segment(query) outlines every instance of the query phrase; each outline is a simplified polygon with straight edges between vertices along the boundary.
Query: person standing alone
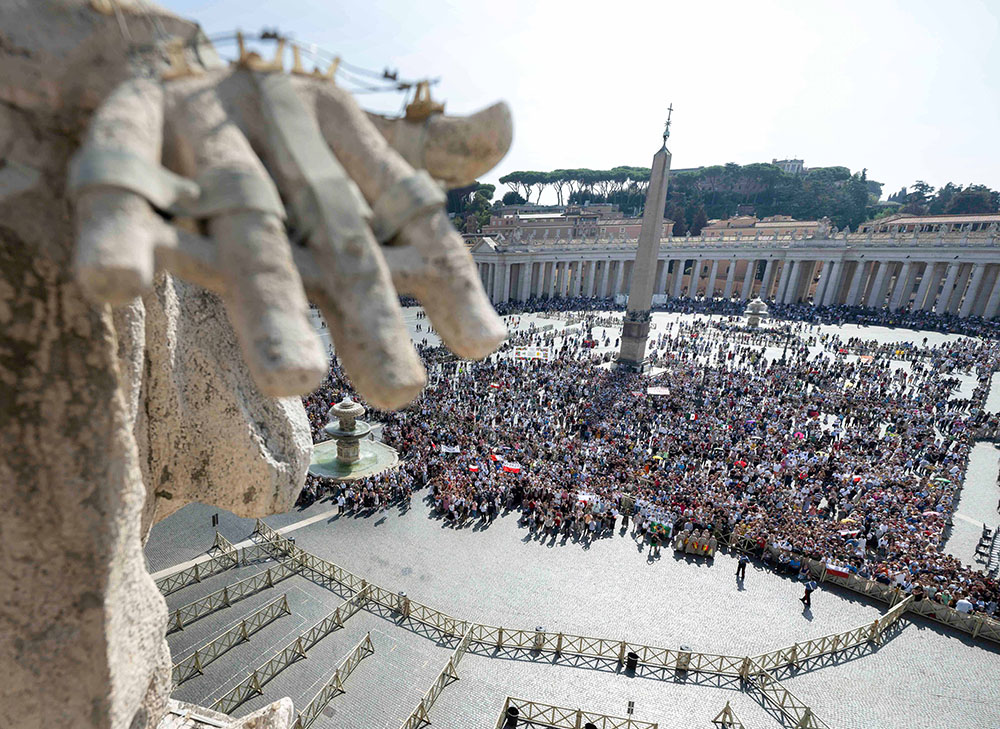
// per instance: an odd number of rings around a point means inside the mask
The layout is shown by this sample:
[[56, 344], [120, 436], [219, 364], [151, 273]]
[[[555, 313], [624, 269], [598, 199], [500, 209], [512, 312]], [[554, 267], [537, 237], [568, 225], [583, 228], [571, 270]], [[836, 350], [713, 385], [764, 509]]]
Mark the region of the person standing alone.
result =
[[817, 583], [811, 579], [805, 583], [805, 591], [804, 595], [800, 600], [806, 608], [811, 608], [811, 593], [817, 589]]
[[738, 580], [744, 580], [747, 566], [749, 562], [749, 557], [745, 554], [741, 554], [738, 560], [737, 568], [736, 572], [736, 576]]

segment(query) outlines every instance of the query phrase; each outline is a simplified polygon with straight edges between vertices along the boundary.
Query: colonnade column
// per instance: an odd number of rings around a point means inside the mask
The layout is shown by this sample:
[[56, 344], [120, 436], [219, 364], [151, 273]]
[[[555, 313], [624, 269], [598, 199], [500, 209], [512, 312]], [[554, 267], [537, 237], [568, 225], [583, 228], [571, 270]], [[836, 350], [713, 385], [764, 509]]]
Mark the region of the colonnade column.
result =
[[826, 306], [837, 303], [836, 301], [841, 281], [843, 262], [838, 260], [833, 262], [828, 275], [828, 282], [820, 305]]
[[625, 262], [624, 260], [619, 260], [615, 262], [616, 264], [616, 269], [612, 294], [612, 296], [616, 296], [620, 293], [623, 293], [624, 272]]
[[962, 265], [960, 269], [959, 273], [951, 299], [948, 306], [948, 313], [954, 315], [958, 314], [964, 291], [965, 292], [971, 273], [972, 265]]
[[914, 311], [925, 311], [926, 301], [931, 281], [934, 276], [935, 263], [931, 262], [927, 262], [923, 266], [920, 283], [914, 300], [913, 307]]
[[787, 280], [783, 297], [782, 298], [782, 303], [787, 304], [792, 303], [798, 295], [799, 281], [802, 268], [802, 263], [799, 259], [792, 262], [791, 271]]
[[686, 259], [681, 258], [675, 264], [675, 270], [673, 284], [673, 291], [672, 296], [675, 298], [680, 298], [682, 290], [682, 281]]
[[826, 290], [829, 283], [829, 278], [831, 261], [822, 261], [822, 266], [819, 278], [813, 298], [813, 304], [817, 306], [821, 305]]
[[609, 276], [610, 260], [601, 261], [601, 268], [602, 268], [599, 294], [600, 298], [607, 298], [608, 294]]
[[718, 273], [718, 269], [719, 259], [713, 259], [711, 265], [709, 279], [706, 285], [706, 289], [705, 296], [706, 300], [710, 300], [714, 297], [715, 283]]
[[785, 258], [782, 262], [782, 267], [779, 279], [777, 290], [775, 291], [774, 300], [777, 303], [783, 303], [784, 297], [790, 276], [792, 266], [790, 261]]
[[884, 302], [885, 294], [886, 275], [890, 264], [890, 262], [880, 261], [878, 262], [873, 262], [873, 266], [878, 266], [868, 299], [863, 304], [869, 308], [880, 308]]
[[958, 275], [960, 264], [956, 263], [951, 263], [947, 270], [944, 283], [935, 305], [934, 312], [940, 314], [945, 313], [955, 285], [955, 281]]
[[746, 261], [746, 265], [741, 290], [740, 298], [743, 302], [749, 299], [752, 291], [754, 278], [757, 266], [757, 261], [752, 259]]
[[855, 268], [845, 302], [849, 306], [856, 306], [859, 304], [861, 295], [863, 289], [862, 284], [864, 272], [867, 264], [864, 260], [860, 260], [856, 264]]
[[506, 302], [510, 300], [510, 288], [511, 268], [511, 264], [505, 263], [501, 267], [502, 271], [501, 272], [502, 279], [501, 288], [501, 302]]
[[662, 262], [662, 267], [659, 273], [654, 290], [654, 294], [666, 294], [666, 284], [670, 260], [665, 258]]
[[518, 286], [517, 296], [519, 301], [526, 301], [529, 297], [529, 290], [530, 286], [532, 262], [529, 260], [520, 262], [520, 266]]
[[976, 302], [971, 312], [970, 316], [983, 316], [985, 312], [991, 294], [1000, 274], [1000, 266], [989, 264], [983, 264], [985, 271], [976, 298]]
[[980, 263], [976, 263], [973, 267], [970, 281], [959, 311], [959, 316], [965, 318], [971, 315], [986, 268], [985, 264]]
[[985, 319], [990, 319], [996, 316], [1000, 307], [1000, 273], [998, 273], [994, 283], [989, 297], [982, 315]]
[[760, 291], [758, 295], [762, 300], [768, 298], [770, 291], [774, 269], [774, 260], [769, 258], [766, 262]]
[[898, 277], [896, 289], [893, 293], [890, 303], [890, 310], [894, 312], [902, 308], [908, 308], [910, 296], [912, 294], [918, 271], [918, 262], [906, 261], [903, 266]]
[[723, 299], [731, 299], [735, 278], [736, 260], [732, 258], [729, 262], [726, 281], [724, 286], [723, 295]]
[[697, 292], [698, 282], [703, 264], [703, 259], [697, 258], [694, 262], [691, 272], [688, 289], [688, 298], [695, 299]]

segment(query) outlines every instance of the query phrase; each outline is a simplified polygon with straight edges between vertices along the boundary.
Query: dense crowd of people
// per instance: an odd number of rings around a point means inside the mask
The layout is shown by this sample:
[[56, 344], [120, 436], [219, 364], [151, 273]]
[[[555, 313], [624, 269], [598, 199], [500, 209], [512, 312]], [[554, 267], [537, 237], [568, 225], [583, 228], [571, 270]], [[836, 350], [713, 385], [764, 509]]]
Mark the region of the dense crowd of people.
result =
[[[743, 304], [680, 302], [689, 313], [718, 313], [722, 319], [686, 318], [650, 331], [649, 351], [656, 373], [647, 377], [607, 366], [622, 319], [605, 301], [554, 300], [501, 307], [514, 333], [497, 354], [480, 363], [444, 360], [441, 348], [417, 345], [431, 376], [422, 397], [401, 412], [371, 414], [384, 424], [383, 440], [400, 452], [400, 468], [341, 487], [310, 476], [308, 498], [329, 494], [345, 510], [377, 509], [409, 498], [414, 490], [430, 485], [428, 500], [437, 515], [455, 525], [485, 524], [513, 509], [538, 539], [586, 542], [630, 529], [632, 536], [657, 547], [686, 534], [705, 544], [718, 539], [738, 545], [779, 569], [797, 573], [805, 557], [903, 589], [920, 597], [991, 614], [997, 612], [998, 582], [941, 551], [977, 427], [997, 425], [982, 409], [1000, 354], [993, 323], [965, 319], [958, 330], [978, 337], [933, 346], [882, 342], [822, 333], [814, 324], [827, 321], [887, 324], [877, 313], [844, 308], [774, 307], [792, 321], [783, 328], [749, 329], [739, 317]], [[335, 363], [327, 382], [304, 401], [315, 439], [323, 441], [327, 407], [351, 388]], [[572, 320], [573, 328], [542, 331], [519, 320], [532, 307]], [[895, 325], [926, 329], [947, 328], [944, 317], [891, 315]], [[550, 359], [520, 360], [511, 357], [514, 346], [549, 347]], [[959, 376], [974, 377], [971, 395], [958, 391]]]

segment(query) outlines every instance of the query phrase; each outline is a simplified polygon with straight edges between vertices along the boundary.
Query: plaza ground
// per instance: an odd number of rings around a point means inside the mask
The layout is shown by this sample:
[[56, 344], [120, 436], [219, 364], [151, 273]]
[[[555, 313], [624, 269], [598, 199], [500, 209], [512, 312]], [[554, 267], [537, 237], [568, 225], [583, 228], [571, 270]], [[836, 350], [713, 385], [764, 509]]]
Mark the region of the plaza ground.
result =
[[[802, 584], [761, 569], [750, 569], [742, 590], [735, 581], [735, 560], [721, 552], [713, 562], [675, 555], [667, 548], [655, 559], [626, 533], [589, 544], [535, 538], [511, 513], [485, 528], [455, 529], [436, 517], [419, 491], [408, 509], [398, 506], [369, 517], [339, 516], [329, 501], [264, 520], [274, 528], [288, 528], [300, 547], [383, 586], [456, 617], [505, 627], [554, 631], [730, 655], [754, 654], [872, 622], [886, 607], [824, 584], [806, 613], [798, 601]], [[784, 684], [830, 726], [868, 729], [953, 726], [1000, 727], [1000, 699], [996, 694], [1000, 649], [929, 622], [904, 616], [901, 629], [880, 649], [862, 648], [817, 659], [778, 673]], [[641, 669], [634, 678], [622, 673], [615, 663], [475, 648], [462, 661], [459, 680], [446, 687], [431, 711], [432, 726], [455, 728], [493, 727], [507, 695], [624, 717], [628, 701], [635, 701], [633, 718], [669, 727], [707, 726], [728, 700], [747, 727], [772, 727], [780, 722], [735, 680]], [[454, 645], [429, 629], [377, 609], [357, 613], [264, 687], [264, 692], [232, 712], [239, 716], [286, 695], [301, 709], [323, 685], [337, 662], [368, 632], [376, 653], [363, 660], [314, 727], [398, 728], [448, 660]], [[292, 610], [217, 660], [176, 690], [174, 697], [208, 706], [293, 638], [335, 608], [345, 597], [298, 574], [168, 636], [175, 662], [282, 593]], [[250, 536], [254, 521], [194, 503], [154, 527], [145, 552], [151, 571], [162, 571], [203, 554], [212, 544], [211, 514], [220, 513], [219, 532], [236, 544]], [[991, 443], [976, 446], [946, 550], [970, 562], [981, 521], [997, 518], [997, 451]], [[228, 570], [166, 597], [172, 610], [274, 563]], [[865, 327], [858, 335], [887, 342], [925, 335], [913, 332]], [[541, 325], [565, 326], [564, 320], [524, 317]], [[676, 315], [656, 314], [654, 324], [667, 327]], [[407, 310], [411, 330], [419, 320]]]

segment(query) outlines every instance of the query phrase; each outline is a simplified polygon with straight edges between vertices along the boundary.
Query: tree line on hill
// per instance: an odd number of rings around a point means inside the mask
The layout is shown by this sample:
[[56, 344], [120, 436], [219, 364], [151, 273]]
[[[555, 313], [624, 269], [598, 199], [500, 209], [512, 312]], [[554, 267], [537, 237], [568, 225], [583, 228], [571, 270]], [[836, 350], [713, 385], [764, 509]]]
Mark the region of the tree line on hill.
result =
[[903, 187], [899, 192], [889, 195], [887, 200], [899, 204], [898, 212], [908, 213], [916, 215], [965, 214], [984, 214], [1000, 212], [1000, 192], [991, 189], [985, 185], [971, 184], [966, 187], [949, 182], [937, 190], [922, 180], [918, 180], [910, 189]]
[[[856, 229], [862, 222], [899, 211], [915, 214], [1000, 212], [1000, 193], [980, 184], [966, 187], [949, 182], [938, 190], [922, 181], [889, 196], [888, 201], [899, 205], [878, 204], [883, 185], [867, 178], [866, 170], [852, 174], [848, 168], [839, 166], [808, 169], [799, 174], [788, 174], [773, 164], [759, 163], [743, 165], [733, 163], [671, 173], [664, 215], [674, 221], [673, 235], [697, 235], [710, 219], [727, 219], [747, 209], [760, 218], [783, 214], [802, 221], [828, 217], [836, 227]], [[466, 232], [475, 232], [488, 223], [491, 210], [501, 204], [537, 203], [546, 190], [553, 190], [558, 204], [613, 203], [626, 215], [642, 215], [650, 168], [619, 166], [609, 170], [561, 169], [548, 172], [515, 170], [499, 179], [509, 190], [500, 201], [494, 201], [495, 186], [477, 182], [448, 192], [448, 211], [454, 214], [456, 225]]]

